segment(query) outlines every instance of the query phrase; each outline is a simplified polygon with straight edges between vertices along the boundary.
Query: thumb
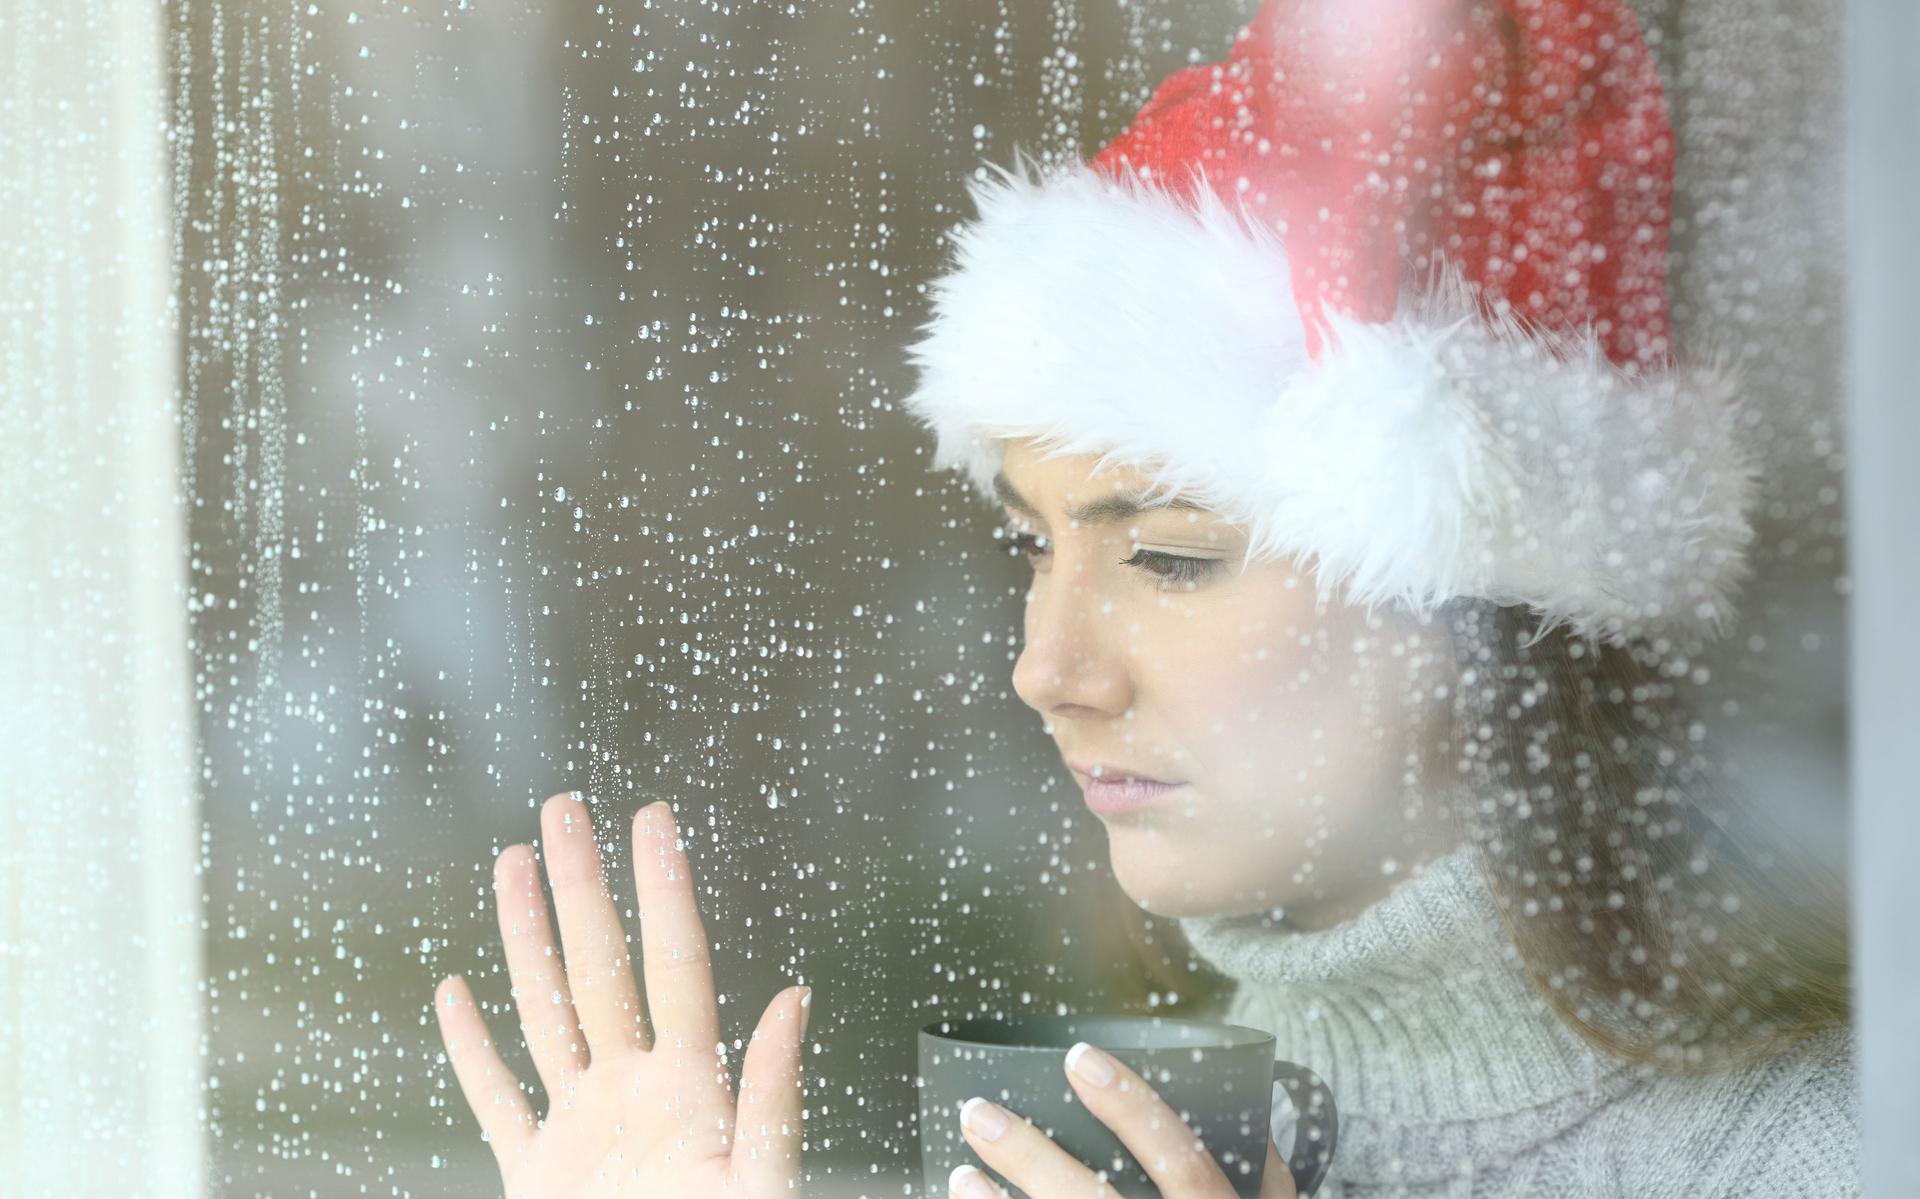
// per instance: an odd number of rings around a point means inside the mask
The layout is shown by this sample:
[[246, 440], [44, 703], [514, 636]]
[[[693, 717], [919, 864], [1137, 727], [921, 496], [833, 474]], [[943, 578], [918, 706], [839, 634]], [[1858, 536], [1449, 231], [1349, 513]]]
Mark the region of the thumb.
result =
[[1297, 1191], [1290, 1171], [1276, 1144], [1270, 1138], [1263, 1172], [1260, 1199], [1297, 1199]]
[[801, 1159], [802, 1088], [804, 1037], [810, 1012], [811, 988], [800, 986], [783, 991], [766, 1009], [756, 1027], [743, 1062], [731, 1160], [733, 1176], [747, 1183], [745, 1194], [760, 1196], [797, 1194]]

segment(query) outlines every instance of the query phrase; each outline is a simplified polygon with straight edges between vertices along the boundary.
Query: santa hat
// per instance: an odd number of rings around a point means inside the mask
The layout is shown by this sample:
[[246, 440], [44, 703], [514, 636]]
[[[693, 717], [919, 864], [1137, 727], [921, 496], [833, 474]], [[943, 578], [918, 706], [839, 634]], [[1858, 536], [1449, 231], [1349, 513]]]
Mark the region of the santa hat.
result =
[[1086, 164], [983, 170], [970, 188], [979, 216], [956, 230], [954, 267], [932, 284], [931, 318], [911, 353], [921, 379], [907, 406], [937, 434], [936, 466], [961, 467], [987, 495], [1009, 436], [1127, 466], [1247, 527], [1257, 554], [1298, 556], [1325, 594], [1342, 584], [1353, 603], [1400, 602], [1421, 613], [1457, 595], [1529, 606], [1553, 626], [1602, 640], [1724, 631], [1745, 566], [1755, 472], [1737, 434], [1734, 382], [1728, 370], [1676, 361], [1665, 286], [1675, 143], [1650, 52], [1624, 0], [1269, 0], [1221, 61], [1167, 77], [1129, 127]]

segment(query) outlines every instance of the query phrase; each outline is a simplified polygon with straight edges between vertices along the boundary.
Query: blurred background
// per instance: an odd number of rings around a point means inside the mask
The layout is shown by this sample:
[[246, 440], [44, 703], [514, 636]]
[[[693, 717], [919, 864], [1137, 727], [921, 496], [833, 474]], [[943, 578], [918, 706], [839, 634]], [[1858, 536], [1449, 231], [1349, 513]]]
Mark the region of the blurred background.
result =
[[[18, 781], [1, 856], [11, 1147], [53, 1120], [101, 1172], [129, 1122], [172, 1117], [198, 1129], [204, 1157], [130, 1182], [162, 1194], [430, 1196], [491, 1193], [498, 1175], [441, 1057], [429, 1005], [438, 978], [465, 972], [505, 1038], [512, 1028], [488, 885], [497, 849], [535, 836], [537, 802], [564, 788], [588, 795], [627, 907], [627, 817], [667, 796], [688, 833], [730, 1036], [744, 1036], [778, 987], [813, 985], [807, 1167], [825, 1194], [915, 1194], [914, 1030], [931, 1020], [1022, 1011], [1206, 1011], [1212, 980], [1112, 885], [1101, 831], [1010, 686], [1023, 566], [1000, 549], [990, 508], [926, 467], [931, 445], [897, 407], [913, 381], [904, 354], [980, 163], [1091, 155], [1178, 66], [1223, 56], [1253, 0], [832, 0], [597, 3], [192, 0], [130, 15], [113, 5], [7, 13], [7, 155], [15, 159], [4, 410], [14, 543], [7, 624], [9, 748], [25, 764], [85, 718], [104, 798], [35, 816]], [[1708, 668], [1756, 793], [1790, 794], [1799, 834], [1840, 858], [1846, 833], [1839, 6], [1826, 0], [1648, 0], [1640, 4], [1682, 140], [1672, 283], [1681, 338], [1746, 366], [1767, 494], [1749, 617]], [[177, 596], [125, 640], [176, 648], [185, 722], [157, 740], [128, 742], [112, 720], [152, 693], [98, 635], [124, 584], [67, 534], [101, 519]], [[91, 362], [85, 339], [20, 333], [124, 315], [80, 312], [59, 279], [93, 270], [160, 273], [166, 303], [135, 358]], [[37, 396], [118, 394], [149, 386], [178, 463], [146, 466], [150, 507], [113, 510], [115, 421]], [[90, 110], [144, 104], [165, 136], [150, 160], [35, 130], [76, 93]], [[179, 1003], [135, 1014], [124, 1040], [35, 1033], [62, 1005], [134, 1002], [116, 960]], [[136, 1062], [134, 1091], [76, 1061]], [[168, 853], [191, 867], [177, 888], [148, 877]], [[74, 898], [76, 876], [111, 898]]]

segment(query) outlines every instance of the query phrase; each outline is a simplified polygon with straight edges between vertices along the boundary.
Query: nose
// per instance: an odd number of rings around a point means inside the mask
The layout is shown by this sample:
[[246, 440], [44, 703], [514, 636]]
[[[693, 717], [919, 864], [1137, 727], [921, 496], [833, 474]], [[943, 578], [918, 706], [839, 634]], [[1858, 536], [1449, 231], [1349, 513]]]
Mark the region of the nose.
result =
[[1119, 716], [1131, 707], [1134, 696], [1119, 616], [1108, 611], [1097, 590], [1056, 564], [1054, 572], [1036, 576], [1026, 598], [1024, 643], [1013, 672], [1013, 687], [1023, 702], [1050, 719], [1090, 719]]

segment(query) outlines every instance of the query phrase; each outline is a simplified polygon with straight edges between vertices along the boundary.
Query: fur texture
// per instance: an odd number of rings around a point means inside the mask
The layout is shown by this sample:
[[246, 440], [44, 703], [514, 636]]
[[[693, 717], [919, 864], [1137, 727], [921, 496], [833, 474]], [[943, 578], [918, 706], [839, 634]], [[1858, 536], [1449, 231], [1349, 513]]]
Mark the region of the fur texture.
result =
[[1458, 595], [1527, 605], [1542, 617], [1541, 634], [1558, 626], [1600, 640], [1725, 631], [1745, 565], [1755, 473], [1737, 435], [1735, 378], [1716, 366], [1631, 375], [1609, 361], [1590, 332], [1544, 333], [1486, 313], [1457, 273], [1443, 268], [1424, 286], [1407, 289], [1395, 320], [1376, 325], [1334, 317], [1323, 356], [1309, 358], [1282, 244], [1203, 188], [1178, 198], [1162, 186], [1077, 166], [1048, 177], [997, 169], [971, 186], [979, 217], [955, 230], [956, 266], [932, 285], [932, 317], [910, 352], [921, 380], [907, 407], [936, 434], [936, 467], [960, 468], [990, 498], [1004, 438], [1032, 438], [1058, 454], [1089, 454], [1142, 471], [1159, 494], [1184, 494], [1247, 528], [1256, 554], [1298, 557], [1325, 596], [1342, 588], [1349, 603], [1398, 603], [1422, 613]]

